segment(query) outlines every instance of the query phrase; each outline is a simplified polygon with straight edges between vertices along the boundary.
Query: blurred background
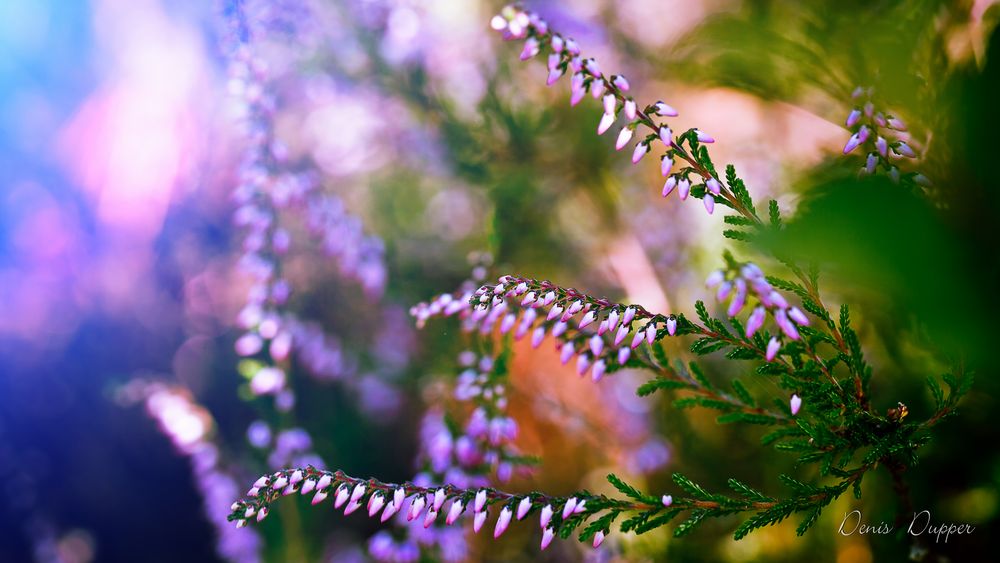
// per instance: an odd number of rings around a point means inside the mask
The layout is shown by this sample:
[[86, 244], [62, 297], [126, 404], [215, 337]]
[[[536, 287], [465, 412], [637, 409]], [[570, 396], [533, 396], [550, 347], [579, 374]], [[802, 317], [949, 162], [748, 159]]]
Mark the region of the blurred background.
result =
[[[390, 481], [408, 480], [427, 463], [425, 442], [448, 434], [440, 412], [464, 408], [450, 398], [469, 339], [451, 319], [416, 329], [408, 308], [479, 274], [520, 273], [662, 311], [691, 312], [724, 248], [780, 272], [764, 251], [722, 238], [722, 213], [707, 217], [698, 202], [659, 199], [659, 169], [648, 161], [633, 167], [594, 131], [602, 110], [592, 99], [570, 108], [568, 78], [546, 89], [542, 64], [518, 62], [519, 45], [505, 44], [487, 24], [503, 4], [476, 0], [237, 0], [220, 2], [141, 0], [0, 2], [0, 561], [351, 561], [412, 556], [405, 530], [393, 530], [394, 552], [371, 548], [376, 522], [286, 500], [264, 524], [238, 530], [224, 521], [232, 501], [267, 470], [306, 462]], [[930, 509], [935, 521], [974, 523], [977, 532], [934, 545], [932, 554], [981, 561], [998, 529], [1000, 452], [997, 447], [995, 343], [1000, 282], [998, 167], [1000, 44], [993, 2], [540, 0], [529, 5], [611, 71], [625, 74], [643, 104], [663, 99], [680, 110], [674, 130], [697, 126], [715, 136], [714, 162], [734, 164], [759, 205], [774, 197], [787, 218], [789, 236], [764, 243], [821, 261], [828, 304], [849, 303], [872, 364], [874, 405], [882, 411], [903, 401], [918, 420], [933, 412], [924, 380], [960, 357], [978, 376], [960, 414], [941, 426], [909, 475], [915, 506]], [[503, 486], [513, 490], [605, 490], [604, 475], [612, 470], [649, 491], [668, 490], [672, 470], [719, 490], [733, 476], [775, 495], [794, 459], [759, 446], [760, 428], [717, 427], [710, 412], [676, 412], [658, 399], [634, 396], [645, 374], [621, 372], [598, 386], [573, 376], [552, 348], [517, 344], [510, 362], [509, 411], [521, 429], [514, 446], [540, 463]], [[887, 474], [866, 479], [864, 500], [839, 499], [803, 539], [790, 521], [733, 542], [734, 518], [710, 522], [680, 541], [663, 529], [637, 538], [613, 534], [599, 553], [567, 540], [539, 553], [535, 526], [514, 526], [500, 542], [458, 533], [427, 544], [426, 559], [463, 560], [892, 561], [908, 555], [906, 538], [837, 534], [843, 513], [858, 507], [871, 522], [891, 521], [897, 507]], [[879, 104], [905, 120], [923, 157], [915, 164], [935, 185], [915, 195], [886, 182], [857, 181], [858, 158], [842, 156], [852, 89], [873, 86]], [[745, 373], [722, 358], [708, 357], [705, 370], [720, 381]], [[762, 396], [783, 394], [772, 382], [751, 380], [751, 391]]]

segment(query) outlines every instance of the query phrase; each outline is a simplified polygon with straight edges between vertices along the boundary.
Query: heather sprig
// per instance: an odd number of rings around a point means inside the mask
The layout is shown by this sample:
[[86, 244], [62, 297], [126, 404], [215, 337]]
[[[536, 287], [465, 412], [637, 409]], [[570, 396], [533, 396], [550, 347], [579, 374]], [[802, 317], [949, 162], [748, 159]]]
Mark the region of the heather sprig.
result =
[[899, 160], [918, 158], [918, 154], [906, 133], [908, 129], [906, 125], [900, 118], [884, 112], [875, 106], [874, 89], [858, 87], [853, 91], [851, 97], [855, 105], [845, 120], [845, 126], [853, 133], [843, 148], [843, 154], [849, 154], [860, 148], [865, 154], [865, 161], [858, 173], [862, 175], [871, 175], [883, 170], [892, 181], [898, 183], [902, 182], [923, 187], [931, 186], [930, 179], [918, 172], [902, 173], [898, 165]]

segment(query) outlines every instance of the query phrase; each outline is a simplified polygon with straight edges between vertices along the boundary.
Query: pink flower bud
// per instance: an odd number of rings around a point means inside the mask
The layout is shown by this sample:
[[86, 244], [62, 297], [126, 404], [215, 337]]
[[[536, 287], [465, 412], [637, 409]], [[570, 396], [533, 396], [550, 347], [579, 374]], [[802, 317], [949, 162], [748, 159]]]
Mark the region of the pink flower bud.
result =
[[545, 329], [543, 326], [539, 326], [533, 331], [531, 341], [531, 346], [536, 349], [542, 342], [545, 336]]
[[672, 505], [673, 501], [672, 496], [670, 495], [664, 495], [661, 497], [661, 501], [664, 507], [668, 507]]
[[545, 528], [543, 534], [540, 545], [540, 549], [545, 550], [551, 543], [554, 537], [554, 532], [552, 528]]
[[776, 337], [772, 337], [769, 342], [766, 349], [766, 360], [769, 362], [774, 360], [778, 353], [780, 349], [780, 342]]
[[870, 136], [871, 130], [867, 125], [863, 125], [859, 130], [857, 134], [860, 141], [862, 143], [866, 142]]
[[713, 214], [715, 203], [714, 197], [710, 194], [705, 194], [703, 198], [703, 202], [706, 210], [709, 215]]
[[598, 135], [602, 135], [604, 133], [613, 125], [615, 120], [615, 115], [608, 113], [603, 114], [598, 126], [597, 131]]
[[556, 82], [557, 82], [559, 78], [563, 75], [563, 71], [558, 68], [554, 68], [549, 71], [546, 81], [546, 85], [550, 86]]
[[646, 336], [645, 330], [640, 330], [635, 333], [631, 342], [630, 347], [634, 349], [638, 347], [642, 343]]
[[562, 315], [564, 308], [560, 305], [554, 305], [550, 310], [546, 318], [546, 321], [551, 321], [556, 318]]
[[662, 191], [662, 196], [666, 197], [671, 194], [677, 185], [677, 180], [676, 176], [670, 176], [665, 182]]
[[628, 126], [623, 127], [618, 136], [615, 146], [616, 150], [620, 150], [625, 147], [632, 137], [634, 133], [632, 128]]
[[[660, 140], [669, 148], [672, 144], [672, 139], [673, 135], [672, 131], [670, 127], [664, 125], [659, 128], [658, 132]], [[664, 177], [669, 171], [668, 167], [667, 173], [663, 173]], [[661, 173], [663, 172], [661, 166]]]
[[604, 95], [603, 100], [604, 113], [614, 115], [616, 111], [617, 98], [611, 93]]
[[475, 533], [479, 532], [483, 526], [488, 516], [487, 510], [482, 512], [477, 512], [474, 517], [473, 529]]
[[484, 489], [482, 489], [476, 493], [474, 504], [474, 512], [481, 512], [486, 503], [487, 497], [487, 491]]
[[651, 345], [655, 342], [657, 331], [655, 325], [651, 323], [645, 330], [647, 343]]
[[258, 523], [265, 519], [268, 513], [268, 507], [262, 507], [257, 513], [256, 519]]
[[568, 518], [573, 512], [575, 508], [578, 501], [576, 497], [570, 497], [566, 502], [563, 509], [562, 514], [562, 519], [564, 520]]
[[596, 382], [600, 381], [606, 371], [606, 365], [605, 360], [601, 359], [595, 362], [592, 370], [592, 380]]
[[627, 347], [623, 347], [618, 350], [618, 361], [619, 365], [625, 365], [630, 357], [631, 352], [631, 348]]
[[523, 519], [527, 514], [531, 507], [531, 501], [529, 497], [524, 497], [520, 502], [518, 506], [516, 516], [519, 521]]
[[558, 35], [554, 35], [551, 40], [551, 46], [552, 50], [556, 53], [560, 53], [564, 50], [565, 42], [562, 37]]
[[629, 84], [625, 77], [620, 75], [616, 75], [612, 77], [612, 84], [617, 88], [623, 92], [628, 92], [630, 88]]
[[594, 100], [601, 98], [605, 94], [605, 86], [603, 81], [598, 80], [591, 83], [591, 94]]
[[895, 143], [893, 148], [895, 152], [903, 156], [911, 158], [916, 158], [917, 154], [905, 141], [900, 141]]
[[348, 502], [347, 506], [345, 507], [344, 514], [349, 515], [358, 510], [361, 506], [360, 502], [356, 500], [351, 500], [353, 501]]
[[629, 327], [623, 323], [618, 329], [615, 336], [614, 341], [614, 345], [617, 346], [622, 342], [629, 332]]
[[335, 498], [334, 507], [338, 509], [342, 506], [347, 502], [350, 495], [350, 489], [346, 484], [341, 486], [337, 489], [337, 493]]
[[624, 102], [624, 112], [628, 120], [635, 120], [637, 116], [637, 109], [636, 102], [630, 98]]
[[885, 138], [881, 136], [878, 136], [876, 142], [876, 148], [878, 152], [883, 158], [887, 157], [887, 152], [888, 144]]
[[809, 320], [807, 316], [797, 307], [793, 307], [788, 310], [788, 317], [796, 323], [801, 326], [809, 326]]
[[706, 183], [706, 187], [707, 191], [714, 195], [720, 195], [721, 191], [721, 186], [718, 180], [714, 178], [710, 178]]
[[523, 49], [520, 55], [520, 60], [524, 61], [529, 59], [533, 57], [538, 54], [539, 50], [539, 43], [537, 39], [533, 37], [529, 37], [526, 41]]
[[577, 359], [577, 371], [580, 376], [584, 375], [590, 367], [591, 361], [590, 356], [584, 354], [580, 354]]
[[383, 497], [380, 493], [374, 493], [370, 498], [368, 504], [368, 513], [369, 517], [373, 516], [381, 510], [385, 503], [385, 499]]
[[451, 525], [455, 522], [462, 513], [464, 509], [464, 505], [461, 501], [456, 499], [452, 503], [446, 518], [446, 524]]
[[747, 338], [752, 338], [755, 333], [763, 326], [766, 314], [766, 309], [762, 306], [758, 306], [753, 311], [749, 317], [745, 329], [745, 334]]
[[634, 164], [638, 163], [647, 152], [648, 150], [648, 145], [642, 142], [640, 142], [635, 148], [632, 157], [632, 163]]
[[802, 399], [797, 394], [793, 394], [790, 399], [790, 410], [792, 415], [795, 416], [800, 411], [802, 404]]
[[584, 67], [586, 71], [596, 78], [601, 78], [602, 74], [598, 65], [595, 59], [589, 57], [584, 63]]
[[574, 344], [571, 342], [565, 342], [562, 347], [560, 356], [560, 360], [563, 365], [567, 364], [574, 354]]
[[499, 31], [503, 30], [507, 28], [507, 20], [500, 15], [495, 15], [490, 21], [491, 28], [494, 30]]
[[678, 183], [678, 190], [679, 196], [682, 201], [687, 199], [690, 192], [690, 181], [686, 178], [682, 178]]
[[887, 124], [889, 128], [899, 131], [906, 131], [907, 129], [905, 123], [897, 118], [889, 117], [887, 120]]
[[500, 537], [505, 532], [509, 525], [512, 517], [512, 512], [510, 508], [505, 506], [501, 511], [495, 526], [494, 535], [495, 539]]
[[661, 159], [661, 174], [664, 178], [669, 175], [671, 170], [674, 163], [672, 159], [668, 155], [664, 155]]
[[599, 335], [593, 335], [589, 342], [589, 346], [591, 351], [595, 357], [600, 356], [604, 346], [604, 342], [603, 338]]
[[412, 521], [421, 513], [426, 503], [426, 499], [422, 496], [418, 496], [412, 500], [409, 510], [407, 514], [407, 520]]
[[437, 489], [434, 494], [433, 503], [432, 507], [435, 512], [438, 512], [443, 504], [446, 498], [446, 492], [442, 489]]
[[674, 117], [678, 116], [679, 114], [677, 110], [671, 106], [659, 100], [654, 106], [656, 113], [661, 116]]
[[695, 133], [696, 137], [699, 142], [707, 144], [714, 143], [715, 139], [698, 129], [695, 129]]
[[595, 321], [597, 317], [596, 311], [588, 311], [581, 320], [579, 324], [579, 328], [581, 329], [585, 327]]
[[868, 154], [866, 161], [865, 169], [866, 173], [870, 174], [874, 173], [879, 160], [877, 154], [873, 152]]
[[599, 547], [604, 542], [605, 535], [603, 531], [597, 531], [594, 536], [592, 545], [595, 549]]
[[438, 515], [438, 511], [434, 510], [428, 510], [426, 514], [423, 522], [423, 526], [425, 529], [430, 527], [435, 521]]
[[677, 326], [677, 321], [675, 317], [671, 317], [666, 320], [666, 325], [667, 331], [670, 336], [674, 336], [676, 332]]

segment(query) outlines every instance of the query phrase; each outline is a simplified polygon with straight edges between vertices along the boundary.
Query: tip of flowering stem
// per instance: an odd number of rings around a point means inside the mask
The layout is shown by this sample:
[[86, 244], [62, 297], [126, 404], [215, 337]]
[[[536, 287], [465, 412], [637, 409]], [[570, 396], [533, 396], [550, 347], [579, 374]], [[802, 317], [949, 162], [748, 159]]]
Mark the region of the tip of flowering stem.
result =
[[793, 416], [797, 415], [801, 408], [802, 404], [802, 399], [797, 394], [793, 394], [790, 399], [790, 411]]
[[672, 496], [670, 495], [664, 495], [661, 497], [661, 501], [664, 507], [668, 507], [672, 505], [673, 501]]

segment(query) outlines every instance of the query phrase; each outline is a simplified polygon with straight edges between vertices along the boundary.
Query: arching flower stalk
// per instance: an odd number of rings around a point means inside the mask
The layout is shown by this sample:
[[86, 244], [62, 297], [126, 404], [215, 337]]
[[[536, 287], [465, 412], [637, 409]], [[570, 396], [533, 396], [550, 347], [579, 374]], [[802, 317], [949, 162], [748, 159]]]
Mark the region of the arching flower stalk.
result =
[[[621, 114], [626, 119], [618, 135], [615, 148], [620, 151], [635, 139], [631, 160], [635, 165], [649, 152], [660, 152], [660, 170], [666, 179], [662, 191], [663, 198], [676, 191], [681, 201], [690, 196], [702, 199], [707, 213], [713, 214], [716, 202], [730, 207], [746, 217], [757, 221], [753, 208], [734, 186], [727, 187], [715, 169], [704, 145], [716, 142], [714, 138], [699, 129], [690, 129], [676, 136], [664, 117], [677, 117], [678, 111], [663, 101], [642, 106], [627, 93], [632, 89], [626, 78], [620, 75], [605, 75], [594, 58], [584, 58], [575, 40], [550, 29], [547, 23], [535, 13], [513, 6], [507, 6], [491, 22], [492, 28], [501, 32], [505, 40], [525, 40], [525, 47], [520, 59], [527, 60], [547, 48], [552, 52], [548, 57], [548, 85], [554, 84], [564, 73], [571, 73], [571, 102], [574, 106], [589, 91], [594, 98], [602, 101], [604, 112], [597, 129], [598, 135], [610, 130]], [[640, 127], [649, 131], [644, 135], [640, 134]]]
[[854, 107], [845, 119], [845, 124], [852, 134], [843, 148], [844, 155], [851, 153], [860, 147], [865, 156], [865, 162], [858, 173], [862, 175], [871, 175], [882, 169], [894, 183], [904, 182], [924, 187], [932, 186], [930, 180], [919, 172], [902, 173], [896, 161], [919, 158], [917, 152], [910, 144], [910, 138], [906, 135], [907, 127], [901, 119], [878, 109], [874, 102], [874, 89], [859, 87], [852, 92]]

